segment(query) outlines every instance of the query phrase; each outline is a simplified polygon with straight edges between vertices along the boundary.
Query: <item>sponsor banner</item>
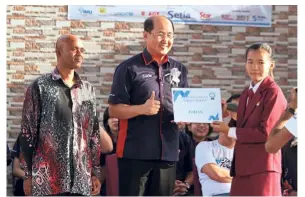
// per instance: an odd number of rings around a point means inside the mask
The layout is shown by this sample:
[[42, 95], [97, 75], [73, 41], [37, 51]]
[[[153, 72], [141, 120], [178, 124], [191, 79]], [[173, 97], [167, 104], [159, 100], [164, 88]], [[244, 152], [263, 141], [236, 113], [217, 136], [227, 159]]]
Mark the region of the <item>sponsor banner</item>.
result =
[[190, 5], [176, 6], [172, 5], [168, 6], [140, 6], [128, 5], [124, 6], [120, 5], [116, 5], [112, 6], [108, 5], [103, 6], [93, 5], [68, 5], [68, 19], [81, 20], [92, 20], [111, 21], [134, 22], [143, 22], [147, 18], [154, 15], [163, 15], [171, 19], [176, 24], [198, 24], [215, 25], [238, 26], [249, 26], [270, 27], [272, 24], [272, 5], [234, 5], [230, 6], [224, 5], [217, 5], [195, 6]]

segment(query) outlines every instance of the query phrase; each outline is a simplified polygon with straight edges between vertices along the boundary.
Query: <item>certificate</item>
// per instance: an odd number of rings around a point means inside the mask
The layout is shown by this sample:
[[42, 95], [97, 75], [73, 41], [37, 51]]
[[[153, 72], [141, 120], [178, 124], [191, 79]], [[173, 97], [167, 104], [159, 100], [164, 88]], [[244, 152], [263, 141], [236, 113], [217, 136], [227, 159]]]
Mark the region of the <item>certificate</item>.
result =
[[214, 121], [222, 121], [222, 114], [221, 97], [220, 88], [172, 88], [172, 97], [174, 116], [174, 122], [182, 122], [205, 123], [210, 123]]

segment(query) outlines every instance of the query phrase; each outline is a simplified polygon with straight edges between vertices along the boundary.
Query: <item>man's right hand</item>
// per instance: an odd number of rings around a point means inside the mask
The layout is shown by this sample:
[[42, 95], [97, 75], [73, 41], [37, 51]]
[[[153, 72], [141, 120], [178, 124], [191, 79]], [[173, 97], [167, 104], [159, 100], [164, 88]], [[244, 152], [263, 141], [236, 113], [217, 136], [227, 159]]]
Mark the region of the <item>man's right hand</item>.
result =
[[151, 96], [145, 103], [145, 104], [142, 105], [143, 113], [145, 115], [153, 115], [157, 114], [160, 108], [160, 101], [156, 100], [155, 99], [155, 93], [153, 90]]
[[28, 178], [24, 180], [23, 186], [25, 195], [28, 196], [32, 196], [32, 179], [33, 178], [29, 177]]

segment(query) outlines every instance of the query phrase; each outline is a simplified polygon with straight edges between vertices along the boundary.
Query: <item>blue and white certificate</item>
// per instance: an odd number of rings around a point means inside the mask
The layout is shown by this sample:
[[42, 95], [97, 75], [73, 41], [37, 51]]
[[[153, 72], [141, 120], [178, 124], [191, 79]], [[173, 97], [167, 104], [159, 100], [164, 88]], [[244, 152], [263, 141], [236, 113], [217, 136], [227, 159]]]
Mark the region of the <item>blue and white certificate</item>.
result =
[[221, 97], [220, 88], [172, 88], [172, 97], [174, 116], [174, 122], [181, 122], [204, 123], [210, 123], [214, 121], [222, 121], [222, 114]]

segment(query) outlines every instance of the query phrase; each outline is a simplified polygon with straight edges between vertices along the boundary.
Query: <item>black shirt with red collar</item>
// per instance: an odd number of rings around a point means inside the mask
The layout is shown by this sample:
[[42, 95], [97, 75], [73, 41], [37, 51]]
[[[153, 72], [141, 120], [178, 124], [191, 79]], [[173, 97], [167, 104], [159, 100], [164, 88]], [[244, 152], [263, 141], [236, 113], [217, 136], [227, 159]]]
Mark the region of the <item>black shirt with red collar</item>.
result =
[[[127, 120], [119, 120], [119, 131], [117, 149], [117, 154], [119, 158], [137, 159], [144, 160], [153, 160], [178, 161], [179, 133], [177, 125], [170, 121], [174, 120], [173, 111], [171, 88], [180, 87], [188, 87], [187, 76], [187, 69], [183, 64], [166, 56], [164, 63], [160, 65], [156, 62], [145, 48], [143, 52], [132, 57], [121, 63], [115, 70], [113, 82], [109, 99], [109, 104], [116, 104], [139, 105], [143, 104], [150, 98], [152, 91], [155, 91], [155, 99], [161, 101], [161, 106], [158, 114], [149, 116], [145, 115], [141, 115]], [[173, 77], [171, 73], [175, 73], [179, 80]]]

